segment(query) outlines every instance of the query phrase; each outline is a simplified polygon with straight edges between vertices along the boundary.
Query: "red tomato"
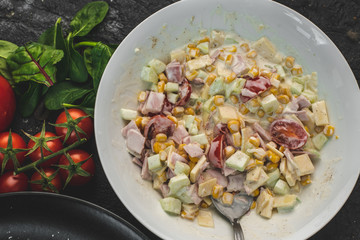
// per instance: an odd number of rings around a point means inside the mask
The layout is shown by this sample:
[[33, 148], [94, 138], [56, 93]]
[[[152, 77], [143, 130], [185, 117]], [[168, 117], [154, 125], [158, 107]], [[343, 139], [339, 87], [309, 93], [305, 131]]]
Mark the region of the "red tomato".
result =
[[13, 119], [15, 112], [16, 106], [16, 102], [15, 95], [13, 91], [11, 86], [6, 79], [1, 76], [0, 77], [0, 131], [3, 131], [8, 128]]
[[224, 137], [223, 133], [215, 138], [214, 138], [210, 144], [210, 146], [208, 154], [208, 158], [211, 164], [215, 167], [222, 169], [224, 166], [223, 153]]
[[[62, 143], [59, 139], [55, 139], [47, 142], [46, 143], [48, 147], [52, 152], [49, 151], [43, 148], [43, 155], [46, 156], [50, 155], [53, 153], [60, 151], [63, 147]], [[54, 164], [58, 164], [57, 163], [61, 155], [57, 155], [59, 156], [54, 157], [39, 165], [41, 167], [49, 167]], [[29, 153], [29, 158], [34, 162], [40, 159], [41, 157], [41, 151], [40, 147], [35, 150], [35, 151], [30, 154]], [[54, 133], [50, 132], [45, 132], [45, 138], [48, 137], [53, 137], [57, 136]], [[32, 139], [28, 143], [27, 148], [32, 149], [30, 148], [34, 147], [35, 143]], [[35, 137], [39, 137], [41, 133], [36, 133], [38, 134], [34, 135]]]
[[[54, 179], [49, 179], [49, 183], [42, 177], [40, 173], [36, 171], [32, 176], [30, 186], [33, 191], [40, 191], [57, 192], [52, 190], [50, 186], [51, 184], [55, 187], [57, 191], [61, 191], [63, 184], [61, 178], [59, 174], [54, 175], [56, 176], [51, 176], [56, 172], [53, 168], [45, 168], [40, 171], [44, 171], [45, 174], [47, 178], [52, 178]], [[32, 183], [35, 181], [39, 181], [39, 183]]]
[[281, 145], [290, 149], [297, 149], [305, 145], [306, 142], [308, 137], [307, 133], [301, 125], [295, 121], [286, 119], [280, 119], [273, 122], [270, 127], [270, 133], [272, 137], [272, 140], [280, 145]]
[[[26, 144], [20, 135], [17, 134], [13, 132], [11, 133], [12, 137], [12, 143], [13, 149], [26, 149]], [[4, 133], [0, 133], [0, 148], [6, 149], [8, 144], [9, 132], [2, 132]], [[22, 152], [16, 153], [16, 157], [20, 165], [24, 162], [26, 151]], [[14, 169], [13, 160], [9, 159], [5, 167], [6, 170], [12, 170]], [[1, 168], [4, 157], [4, 153], [0, 153], [0, 164], [1, 164], [0, 168]]]
[[22, 191], [26, 191], [28, 188], [28, 178], [25, 173], [20, 173], [17, 175], [13, 175], [15, 174], [11, 171], [3, 174], [0, 178], [0, 193], [15, 192]]
[[[69, 183], [69, 185], [76, 186], [80, 186], [85, 184], [90, 181], [95, 172], [95, 165], [93, 160], [88, 153], [82, 150], [78, 149], [73, 149], [75, 150], [70, 150], [68, 153], [72, 159], [75, 165], [89, 158], [86, 162], [81, 165], [81, 168], [90, 174], [91, 175], [87, 177], [85, 176], [81, 176], [75, 173], [71, 179]], [[67, 178], [69, 174], [69, 170], [64, 169], [60, 168], [60, 174], [64, 182]], [[66, 156], [64, 155], [63, 154], [59, 161], [59, 165], [65, 165], [70, 166], [70, 164]]]
[[[92, 118], [88, 117], [83, 119], [76, 125], [79, 127], [87, 134], [85, 136], [84, 134], [79, 132], [80, 139], [81, 138], [85, 138], [88, 140], [92, 137], [93, 133], [93, 123]], [[79, 118], [87, 115], [85, 112], [80, 109], [72, 108], [73, 109], [68, 109], [68, 111], [72, 119], [72, 120], [69, 121], [73, 121]], [[61, 136], [61, 140], [64, 141], [68, 128], [64, 127], [56, 127], [55, 129], [57, 136]], [[68, 122], [65, 111], [63, 111], [58, 117], [55, 124], [62, 124]], [[73, 129], [69, 137], [65, 142], [69, 145], [77, 141], [78, 141], [78, 139], [74, 130]]]

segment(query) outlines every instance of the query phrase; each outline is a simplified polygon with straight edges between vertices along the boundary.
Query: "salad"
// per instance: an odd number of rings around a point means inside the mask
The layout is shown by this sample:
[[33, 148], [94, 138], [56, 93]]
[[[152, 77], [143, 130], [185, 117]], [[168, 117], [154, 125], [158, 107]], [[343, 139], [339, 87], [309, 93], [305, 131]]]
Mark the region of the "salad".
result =
[[121, 108], [122, 119], [130, 121], [122, 130], [128, 151], [133, 157], [133, 162], [141, 167], [140, 173], [143, 180], [152, 181], [153, 188], [161, 193], [162, 197], [160, 203], [164, 211], [191, 220], [197, 218], [199, 226], [214, 227], [211, 212], [206, 209], [211, 205], [211, 197], [222, 200], [224, 204], [232, 204], [234, 193], [245, 192], [255, 198], [251, 208], [264, 218], [271, 218], [274, 213], [290, 212], [300, 201], [298, 196], [302, 188], [311, 183], [311, 177], [315, 170], [314, 164], [320, 157], [320, 151], [324, 145], [334, 134], [334, 126], [330, 125], [325, 101], [317, 98], [317, 73], [304, 74], [301, 66], [297, 64], [294, 57], [279, 53], [269, 39], [263, 37], [254, 42], [247, 41], [234, 33], [213, 30], [208, 36], [204, 35], [184, 46], [170, 52], [170, 62], [153, 59], [141, 70], [141, 79], [147, 83], [148, 88], [138, 93], [138, 110]]

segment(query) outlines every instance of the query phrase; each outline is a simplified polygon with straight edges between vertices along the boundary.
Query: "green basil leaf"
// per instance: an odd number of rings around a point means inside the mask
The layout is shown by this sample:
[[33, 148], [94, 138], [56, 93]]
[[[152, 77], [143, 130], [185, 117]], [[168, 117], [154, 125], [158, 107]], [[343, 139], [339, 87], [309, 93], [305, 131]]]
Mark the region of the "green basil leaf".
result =
[[80, 105], [84, 107], [89, 107], [94, 108], [95, 104], [96, 97], [96, 93], [93, 91], [92, 91], [87, 95], [86, 95], [83, 101]]
[[50, 88], [45, 96], [45, 107], [49, 110], [55, 110], [62, 109], [63, 107], [63, 103], [68, 103], [73, 104], [76, 100], [80, 99], [87, 94], [92, 91], [91, 89], [87, 89], [80, 87], [76, 86], [70, 82], [66, 81], [57, 84]]
[[0, 75], [4, 77], [4, 78], [8, 80], [11, 85], [13, 84], [11, 75], [8, 69], [7, 62], [6, 64], [6, 60], [7, 59], [0, 57]]
[[18, 47], [16, 44], [3, 40], [0, 40], [0, 57], [5, 58], [5, 59], [15, 51]]
[[14, 82], [17, 83], [27, 81], [32, 81], [50, 86], [55, 83], [55, 79], [56, 69], [55, 64], [62, 59], [64, 54], [62, 50], [58, 50], [53, 48], [52, 47], [37, 43], [30, 43], [26, 45], [17, 48], [15, 52], [10, 55], [7, 59], [7, 64], [12, 76]]
[[95, 26], [101, 22], [102, 22], [108, 11], [109, 7], [107, 3], [102, 1], [97, 1], [86, 4], [80, 11], [79, 10], [76, 14], [70, 24], [73, 34], [74, 38], [76, 36], [84, 36], [88, 34]]
[[68, 37], [67, 47], [69, 59], [69, 72], [70, 80], [74, 82], [81, 83], [85, 83], [88, 79], [88, 73], [86, 68], [84, 59], [80, 54], [80, 53], [75, 50], [73, 46], [73, 39], [70, 33]]
[[29, 82], [29, 86], [26, 92], [23, 94], [21, 96], [18, 104], [20, 112], [23, 117], [27, 117], [31, 116], [38, 104], [40, 100], [42, 94], [41, 93], [43, 85], [35, 83], [36, 82]]
[[55, 26], [52, 26], [43, 32], [38, 39], [38, 43], [54, 47], [54, 36]]

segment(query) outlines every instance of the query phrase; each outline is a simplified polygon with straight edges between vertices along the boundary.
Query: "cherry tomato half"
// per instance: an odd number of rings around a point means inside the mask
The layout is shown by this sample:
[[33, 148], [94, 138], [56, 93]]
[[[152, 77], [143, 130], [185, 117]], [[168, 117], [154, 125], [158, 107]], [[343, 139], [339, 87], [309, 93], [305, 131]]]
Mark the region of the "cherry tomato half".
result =
[[[90, 176], [79, 176], [81, 175], [75, 173], [71, 179], [69, 183], [69, 185], [76, 186], [80, 186], [85, 184], [90, 181], [95, 172], [95, 165], [93, 160], [88, 153], [82, 150], [78, 149], [73, 149], [75, 150], [70, 150], [68, 153], [72, 160], [73, 160], [74, 164], [76, 164], [85, 160], [88, 159], [86, 162], [81, 165], [81, 169], [85, 170], [86, 172], [90, 174]], [[65, 182], [69, 174], [69, 170], [64, 169], [60, 167], [60, 174], [64, 182]], [[69, 161], [65, 155], [62, 155], [59, 161], [59, 165], [65, 165], [69, 166], [70, 162]]]
[[[80, 138], [85, 138], [89, 140], [92, 137], [93, 133], [93, 122], [91, 118], [87, 117], [83, 119], [76, 125], [84, 131], [86, 135], [80, 132], [78, 132]], [[67, 110], [69, 113], [72, 119], [75, 120], [81, 117], [88, 116], [85, 112], [80, 109], [73, 108]], [[64, 141], [68, 128], [64, 127], [56, 127], [55, 129], [57, 136], [61, 136], [61, 140]], [[70, 145], [71, 144], [79, 140], [74, 130], [73, 129], [69, 137], [66, 141], [66, 144]], [[63, 111], [58, 117], [55, 124], [61, 124], [66, 123], [68, 122], [65, 111]]]
[[[12, 139], [12, 148], [15, 149], [24, 149], [26, 148], [26, 144], [21, 136], [13, 132], [11, 133]], [[6, 149], [8, 145], [9, 132], [2, 132], [4, 133], [0, 133], [0, 148]], [[22, 152], [16, 153], [16, 157], [20, 165], [24, 162], [26, 151]], [[14, 169], [13, 160], [9, 159], [5, 167], [6, 170], [12, 170]], [[4, 156], [4, 154], [3, 153], [0, 153], [0, 170], [3, 162]]]
[[276, 120], [271, 124], [270, 129], [270, 133], [273, 141], [281, 145], [290, 149], [297, 149], [305, 145], [307, 141], [308, 136], [305, 130], [300, 124], [295, 121], [286, 119], [278, 119], [280, 120]]
[[[53, 140], [47, 141], [46, 143], [48, 147], [51, 151], [49, 151], [43, 148], [43, 153], [44, 157], [52, 154], [53, 153], [60, 151], [63, 147], [62, 143], [59, 139], [55, 139]], [[57, 163], [61, 155], [59, 155], [52, 158], [41, 164], [40, 163], [40, 167], [49, 167], [54, 164], [58, 164]], [[39, 149], [43, 147], [38, 147], [35, 151], [29, 154], [29, 158], [34, 162], [40, 159], [41, 157], [41, 149]], [[50, 132], [45, 132], [45, 138], [49, 137], [53, 137], [57, 136], [54, 133]], [[31, 149], [32, 148], [34, 147], [35, 143], [32, 139], [28, 143], [27, 148]], [[41, 133], [37, 133], [34, 137], [40, 137]]]
[[25, 173], [20, 173], [17, 175], [13, 175], [15, 174], [11, 171], [3, 174], [0, 178], [0, 193], [16, 192], [21, 191], [26, 191], [28, 188], [28, 178]]
[[3, 131], [8, 128], [12, 121], [15, 113], [16, 106], [16, 102], [15, 95], [13, 91], [11, 86], [6, 79], [1, 76], [0, 77], [0, 131]]

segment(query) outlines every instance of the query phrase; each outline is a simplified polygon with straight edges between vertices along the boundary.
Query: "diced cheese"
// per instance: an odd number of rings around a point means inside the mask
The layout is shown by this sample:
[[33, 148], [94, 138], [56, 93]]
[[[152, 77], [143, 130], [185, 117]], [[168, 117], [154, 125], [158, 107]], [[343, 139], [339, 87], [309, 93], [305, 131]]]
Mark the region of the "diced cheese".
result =
[[298, 168], [299, 172], [299, 176], [302, 176], [307, 175], [313, 173], [315, 168], [314, 167], [311, 160], [308, 155], [309, 154], [303, 154], [301, 155], [295, 156], [294, 159], [293, 159]]
[[283, 157], [284, 155], [283, 153], [276, 149], [276, 144], [274, 142], [270, 142], [266, 144], [266, 147], [270, 150], [276, 154], [280, 157]]
[[213, 47], [215, 47], [219, 46], [223, 44], [225, 39], [225, 33], [221, 31], [219, 31], [213, 30], [210, 35], [211, 39], [211, 43]]
[[246, 154], [238, 150], [229, 158], [226, 161], [226, 166], [242, 172], [244, 171], [246, 166], [249, 161], [250, 157]]
[[162, 164], [161, 163], [159, 154], [158, 154], [148, 157], [148, 167], [150, 171], [154, 172], [158, 170], [162, 167]]
[[168, 185], [170, 189], [170, 194], [174, 194], [182, 188], [186, 186], [190, 185], [190, 181], [188, 177], [184, 174], [180, 174], [180, 175], [175, 176], [171, 178]]
[[175, 165], [174, 172], [176, 175], [185, 174], [187, 176], [189, 175], [190, 171], [190, 166], [187, 164], [180, 161], [176, 161]]
[[179, 215], [181, 211], [181, 201], [178, 199], [171, 197], [166, 197], [168, 198], [160, 199], [161, 208], [162, 207], [164, 211], [170, 214], [174, 214]]
[[144, 66], [141, 72], [141, 80], [142, 80], [146, 82], [157, 83], [158, 79], [158, 76], [153, 68], [145, 66]]
[[271, 218], [274, 201], [274, 197], [273, 197], [269, 194], [267, 190], [262, 190], [256, 202], [256, 213], [263, 217], [267, 218]]
[[325, 135], [325, 134], [321, 132], [322, 133], [320, 133], [316, 135], [312, 138], [312, 141], [315, 147], [319, 150], [323, 149], [322, 148], [328, 140], [328, 139]]
[[195, 183], [197, 180], [200, 174], [200, 171], [203, 166], [206, 162], [207, 159], [205, 155], [203, 155], [199, 160], [194, 167], [190, 172], [190, 179], [192, 183]]
[[273, 94], [269, 94], [269, 95], [262, 99], [261, 104], [261, 105], [266, 113], [270, 113], [274, 112], [278, 109], [279, 105], [279, 103], [277, 99]]
[[247, 193], [249, 194], [251, 193], [261, 186], [263, 186], [269, 178], [269, 177], [262, 168], [263, 167], [257, 167], [248, 173], [247, 172], [245, 183], [244, 181], [244, 186]]
[[211, 195], [212, 193], [213, 188], [216, 184], [217, 183], [217, 179], [216, 178], [212, 178], [200, 184], [199, 183], [198, 192], [199, 197], [205, 197]]
[[185, 61], [186, 59], [186, 52], [182, 49], [178, 49], [171, 51], [170, 54], [171, 61], [177, 61], [181, 63]]
[[191, 60], [187, 62], [187, 66], [190, 71], [193, 71], [198, 69], [203, 68], [207, 66], [212, 64], [213, 60], [211, 59], [209, 55], [204, 55], [197, 58]]
[[269, 39], [265, 37], [263, 37], [261, 38], [252, 44], [252, 47], [257, 53], [265, 58], [270, 61], [277, 62], [278, 62], [276, 49]]
[[198, 225], [205, 227], [209, 227], [213, 228], [214, 227], [214, 223], [213, 219], [212, 214], [210, 211], [206, 210], [199, 210], [198, 216], [197, 217]]
[[126, 120], [132, 120], [136, 119], [136, 118], [138, 115], [137, 111], [128, 109], [121, 108], [120, 110], [120, 114], [123, 119]]
[[221, 123], [228, 123], [229, 120], [234, 120], [238, 119], [238, 115], [234, 107], [225, 105], [223, 106], [218, 107], [219, 118], [220, 118]]
[[312, 109], [314, 114], [315, 124], [318, 126], [323, 126], [329, 124], [329, 122], [327, 110], [325, 101], [322, 100], [312, 104]]
[[203, 132], [202, 134], [194, 135], [195, 136], [190, 136], [190, 141], [192, 142], [196, 142], [200, 144], [200, 145], [204, 145], [209, 143], [207, 137]]
[[163, 62], [157, 59], [152, 59], [148, 64], [150, 67], [154, 69], [157, 74], [159, 74], [165, 71], [166, 67], [166, 64]]
[[292, 194], [287, 194], [289, 195], [279, 196], [275, 197], [273, 207], [277, 209], [279, 213], [285, 213], [291, 211], [295, 207], [298, 202], [298, 200], [297, 196]]

